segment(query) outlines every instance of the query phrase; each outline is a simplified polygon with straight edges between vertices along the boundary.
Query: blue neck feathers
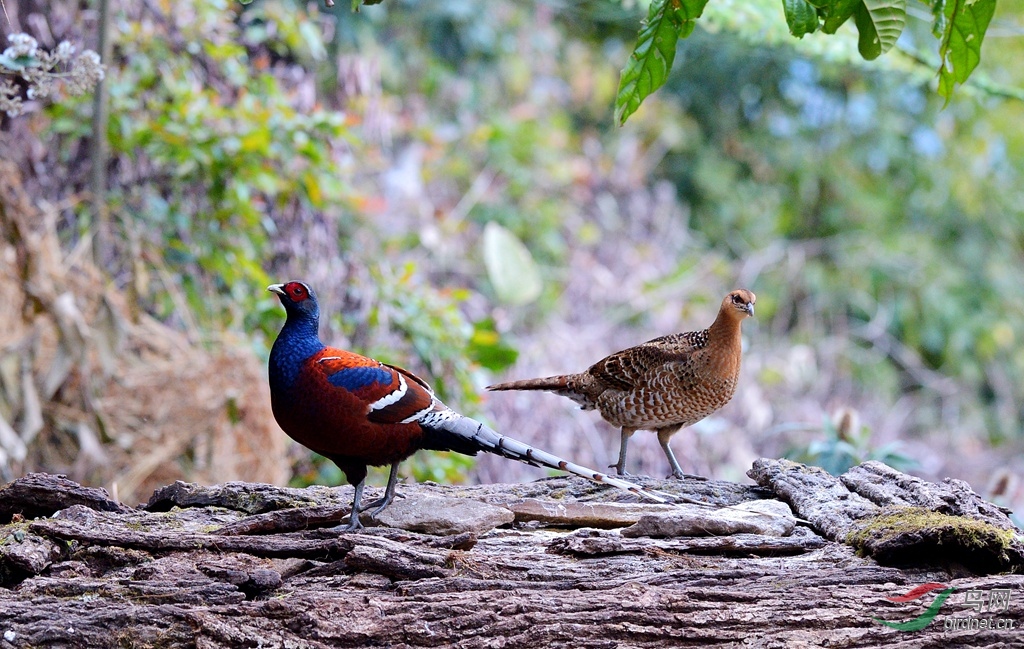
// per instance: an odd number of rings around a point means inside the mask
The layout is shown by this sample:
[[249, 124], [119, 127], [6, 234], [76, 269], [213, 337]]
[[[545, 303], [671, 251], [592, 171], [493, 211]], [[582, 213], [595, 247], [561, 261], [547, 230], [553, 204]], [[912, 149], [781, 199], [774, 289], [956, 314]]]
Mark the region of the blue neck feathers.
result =
[[318, 335], [318, 312], [310, 313], [289, 309], [287, 320], [273, 345], [269, 360], [269, 375], [272, 391], [290, 387], [298, 376], [304, 362], [325, 347]]

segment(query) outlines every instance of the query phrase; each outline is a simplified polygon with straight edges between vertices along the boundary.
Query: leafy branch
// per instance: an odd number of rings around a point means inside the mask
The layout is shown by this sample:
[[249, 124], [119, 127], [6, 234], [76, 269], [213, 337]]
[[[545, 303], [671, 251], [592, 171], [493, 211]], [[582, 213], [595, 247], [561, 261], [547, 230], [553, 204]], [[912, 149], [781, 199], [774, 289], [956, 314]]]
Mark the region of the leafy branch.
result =
[[708, 0], [655, 0], [651, 3], [645, 27], [641, 30], [635, 49], [622, 73], [615, 106], [615, 122], [621, 125], [638, 109], [643, 100], [664, 84], [673, 63], [678, 39], [688, 37], [693, 30], [697, 19], [701, 14]]
[[[645, 98], [664, 85], [673, 63], [678, 39], [689, 37], [708, 0], [652, 0], [646, 20], [640, 32], [634, 49], [621, 75], [615, 105], [615, 121], [621, 125], [637, 110]], [[782, 0], [782, 6], [790, 34], [798, 38], [818, 31], [832, 35], [852, 17], [858, 33], [858, 51], [864, 60], [873, 60], [893, 48], [904, 29], [906, 18], [906, 0]], [[949, 100], [955, 85], [964, 83], [980, 61], [980, 53], [986, 30], [994, 12], [996, 0], [929, 0], [934, 17], [933, 33], [939, 42], [940, 65], [937, 71], [939, 94]]]
[[933, 27], [933, 32], [940, 40], [939, 53], [942, 61], [938, 72], [939, 76], [938, 93], [949, 101], [956, 83], [964, 83], [980, 61], [980, 51], [987, 28], [994, 13], [996, 4], [995, 0], [935, 0], [932, 11], [936, 17]]

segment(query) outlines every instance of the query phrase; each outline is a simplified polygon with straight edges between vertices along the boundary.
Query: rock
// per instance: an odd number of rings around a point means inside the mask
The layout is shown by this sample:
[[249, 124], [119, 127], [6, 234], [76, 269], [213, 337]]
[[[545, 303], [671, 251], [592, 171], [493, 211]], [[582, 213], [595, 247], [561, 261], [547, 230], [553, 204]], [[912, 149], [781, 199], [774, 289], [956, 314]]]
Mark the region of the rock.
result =
[[397, 499], [374, 520], [384, 526], [435, 535], [451, 535], [466, 532], [481, 534], [501, 525], [511, 523], [515, 518], [513, 512], [503, 507], [498, 507], [474, 500], [459, 498], [446, 498], [422, 494], [417, 494]]
[[644, 515], [635, 524], [621, 531], [623, 537], [638, 537], [642, 536], [659, 537], [727, 535], [745, 533], [769, 536], [788, 536], [794, 529], [796, 521], [787, 505], [779, 501], [759, 500], [719, 509], [711, 509], [689, 505], [677, 506], [670, 512]]
[[599, 528], [605, 529], [623, 527], [636, 523], [644, 516], [677, 511], [678, 507], [671, 505], [660, 505], [606, 502], [559, 502], [529, 498], [519, 503], [511, 504], [510, 507], [515, 514], [516, 520], [520, 522], [535, 521], [550, 525]]

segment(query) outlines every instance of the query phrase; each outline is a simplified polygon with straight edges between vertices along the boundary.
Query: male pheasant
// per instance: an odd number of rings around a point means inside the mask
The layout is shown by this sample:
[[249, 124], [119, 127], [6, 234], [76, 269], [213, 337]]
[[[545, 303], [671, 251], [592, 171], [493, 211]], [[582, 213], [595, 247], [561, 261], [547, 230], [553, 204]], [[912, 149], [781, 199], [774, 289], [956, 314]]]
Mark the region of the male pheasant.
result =
[[488, 386], [487, 390], [546, 390], [573, 399], [586, 410], [597, 409], [606, 421], [621, 428], [621, 442], [618, 462], [613, 465], [619, 475], [625, 475], [626, 456], [629, 439], [637, 429], [654, 430], [672, 468], [671, 477], [682, 478], [683, 473], [669, 445], [670, 438], [683, 427], [696, 423], [723, 407], [734, 394], [739, 374], [741, 357], [741, 322], [754, 314], [755, 294], [748, 290], [738, 288], [724, 297], [716, 320], [710, 327], [701, 331], [667, 335], [610, 355], [581, 373], [515, 381]]
[[[315, 294], [305, 282], [293, 281], [267, 287], [277, 295], [287, 311], [287, 319], [272, 348], [269, 361], [269, 378], [273, 413], [280, 426], [292, 439], [335, 462], [355, 489], [348, 530], [361, 528], [358, 512], [375, 507], [372, 517], [388, 506], [394, 497], [399, 463], [419, 449], [448, 450], [470, 455], [484, 451], [527, 463], [562, 470], [661, 502], [668, 500], [630, 483], [575, 464], [495, 432], [483, 424], [451, 410], [434, 395], [428, 384], [408, 371], [350, 352], [325, 346], [318, 336], [319, 308]], [[391, 464], [385, 497], [361, 509], [361, 499], [368, 466], [381, 466]]]

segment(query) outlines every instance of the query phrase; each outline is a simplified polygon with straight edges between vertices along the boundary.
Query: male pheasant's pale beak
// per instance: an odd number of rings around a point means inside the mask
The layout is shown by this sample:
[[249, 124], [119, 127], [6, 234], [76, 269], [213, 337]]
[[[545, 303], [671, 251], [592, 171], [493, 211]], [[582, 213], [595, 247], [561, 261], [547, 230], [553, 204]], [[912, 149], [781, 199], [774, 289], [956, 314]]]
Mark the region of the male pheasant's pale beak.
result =
[[276, 293], [280, 295], [285, 295], [284, 286], [283, 284], [273, 284], [267, 287], [268, 291]]

